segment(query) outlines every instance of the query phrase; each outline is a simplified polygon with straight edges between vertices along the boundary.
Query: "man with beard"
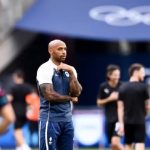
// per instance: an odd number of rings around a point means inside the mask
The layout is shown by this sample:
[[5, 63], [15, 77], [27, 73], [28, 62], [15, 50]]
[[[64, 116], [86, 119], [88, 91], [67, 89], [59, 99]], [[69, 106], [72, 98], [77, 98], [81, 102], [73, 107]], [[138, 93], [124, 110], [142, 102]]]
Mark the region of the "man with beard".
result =
[[72, 112], [71, 106], [72, 106], [71, 102], [78, 102], [77, 97], [80, 95], [82, 88], [78, 80], [77, 79], [77, 74], [75, 68], [71, 66], [64, 63], [65, 60], [67, 55], [67, 49], [66, 45], [63, 41], [59, 40], [54, 40], [49, 43], [48, 47], [48, 51], [50, 55], [50, 59], [46, 62], [40, 66], [37, 72], [37, 81], [39, 90], [40, 98], [40, 110], [39, 133], [39, 149], [42, 150], [47, 150], [45, 149], [54, 150], [73, 150], [73, 142], [74, 130], [72, 122]]
[[147, 87], [142, 81], [144, 80], [145, 73], [144, 66], [140, 64], [132, 64], [129, 69], [130, 80], [126, 83], [121, 86], [119, 90], [118, 112], [118, 116], [120, 125], [118, 132], [121, 135], [125, 133], [125, 150], [131, 150], [132, 148], [133, 142], [135, 145], [135, 150], [144, 150], [145, 148], [145, 143], [144, 145], [145, 139], [145, 121], [146, 107], [148, 106], [148, 102], [147, 104], [149, 97]]

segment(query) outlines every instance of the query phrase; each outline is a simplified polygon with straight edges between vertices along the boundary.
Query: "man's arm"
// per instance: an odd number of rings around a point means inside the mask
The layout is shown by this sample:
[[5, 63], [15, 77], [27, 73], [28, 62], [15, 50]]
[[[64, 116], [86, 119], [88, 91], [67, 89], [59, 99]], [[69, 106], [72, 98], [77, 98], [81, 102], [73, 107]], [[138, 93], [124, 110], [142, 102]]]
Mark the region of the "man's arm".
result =
[[119, 135], [123, 135], [124, 133], [124, 106], [123, 101], [121, 101], [119, 100], [117, 104], [118, 104], [118, 117], [119, 125], [119, 129], [118, 133]]
[[0, 134], [4, 133], [4, 131], [5, 133], [8, 127], [11, 123], [14, 123], [16, 118], [15, 119], [15, 114], [12, 106], [11, 103], [9, 103], [5, 105], [1, 108], [0, 113], [3, 119], [2, 120], [0, 124]]
[[144, 96], [145, 102], [145, 108], [148, 113], [150, 110], [150, 95], [148, 86], [145, 84]]
[[82, 88], [81, 84], [79, 82], [75, 76], [73, 72], [71, 73], [70, 74], [70, 95], [74, 97], [77, 97], [81, 94]]
[[145, 107], [148, 112], [150, 111], [150, 99], [147, 99], [145, 102]]
[[61, 69], [67, 71], [69, 73], [70, 77], [70, 95], [74, 97], [78, 97], [81, 93], [82, 89], [82, 87], [77, 78], [75, 75], [74, 70], [73, 72], [74, 68], [72, 66], [62, 63], [58, 66], [58, 68], [56, 69], [61, 70]]
[[58, 93], [55, 91], [54, 90], [52, 84], [48, 83], [43, 83], [45, 84], [41, 84], [40, 87], [40, 93], [41, 91], [45, 99], [51, 102], [65, 102], [70, 100], [71, 101], [76, 102], [76, 98], [70, 96], [64, 95], [62, 95]]
[[97, 101], [97, 105], [100, 106], [107, 105], [105, 104], [109, 103], [113, 101], [116, 101], [118, 98], [118, 92], [112, 92], [109, 97], [102, 99], [98, 98]]
[[117, 105], [118, 103], [118, 119], [120, 123], [123, 123], [124, 121], [124, 105], [122, 101], [118, 101]]

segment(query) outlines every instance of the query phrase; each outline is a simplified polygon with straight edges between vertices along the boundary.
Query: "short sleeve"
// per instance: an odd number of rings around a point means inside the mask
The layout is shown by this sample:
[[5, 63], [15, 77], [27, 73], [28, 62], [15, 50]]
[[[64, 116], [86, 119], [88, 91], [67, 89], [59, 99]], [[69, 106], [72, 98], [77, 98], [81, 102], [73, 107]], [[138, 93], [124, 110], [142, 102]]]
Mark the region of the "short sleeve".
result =
[[104, 94], [103, 90], [104, 92], [104, 87], [101, 85], [100, 84], [97, 96], [98, 99], [102, 99], [105, 98]]
[[54, 69], [49, 67], [43, 66], [42, 66], [38, 69], [37, 74], [37, 80], [39, 85], [45, 83], [51, 83], [52, 85], [52, 78], [54, 70]]
[[24, 91], [27, 95], [28, 94], [33, 92], [33, 88], [32, 85], [28, 84], [25, 84], [24, 87]]

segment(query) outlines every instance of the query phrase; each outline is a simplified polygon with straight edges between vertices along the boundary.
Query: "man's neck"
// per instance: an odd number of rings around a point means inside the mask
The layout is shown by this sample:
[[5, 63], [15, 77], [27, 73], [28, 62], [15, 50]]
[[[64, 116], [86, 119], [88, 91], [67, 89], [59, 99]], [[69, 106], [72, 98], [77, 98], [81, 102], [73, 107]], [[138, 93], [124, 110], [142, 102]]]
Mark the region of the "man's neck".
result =
[[117, 84], [111, 81], [108, 81], [108, 84], [112, 87], [116, 87], [117, 85]]
[[136, 77], [132, 76], [129, 81], [132, 82], [139, 82], [139, 79]]
[[53, 63], [57, 66], [59, 66], [61, 62], [59, 62], [52, 58], [50, 58]]
[[14, 82], [17, 84], [23, 84], [24, 82], [24, 80], [23, 79], [19, 79]]

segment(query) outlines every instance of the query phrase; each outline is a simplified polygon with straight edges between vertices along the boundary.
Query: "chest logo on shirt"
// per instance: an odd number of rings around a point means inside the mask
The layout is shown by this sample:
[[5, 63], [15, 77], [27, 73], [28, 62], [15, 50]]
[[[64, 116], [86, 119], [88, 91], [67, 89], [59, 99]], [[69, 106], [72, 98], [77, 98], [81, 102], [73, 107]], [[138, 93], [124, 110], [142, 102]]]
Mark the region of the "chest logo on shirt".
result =
[[109, 92], [110, 92], [108, 88], [105, 88], [104, 91], [107, 95]]
[[58, 74], [55, 74], [55, 76], [58, 76]]
[[67, 72], [65, 72], [66, 77], [69, 77], [69, 73]]

